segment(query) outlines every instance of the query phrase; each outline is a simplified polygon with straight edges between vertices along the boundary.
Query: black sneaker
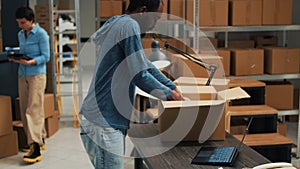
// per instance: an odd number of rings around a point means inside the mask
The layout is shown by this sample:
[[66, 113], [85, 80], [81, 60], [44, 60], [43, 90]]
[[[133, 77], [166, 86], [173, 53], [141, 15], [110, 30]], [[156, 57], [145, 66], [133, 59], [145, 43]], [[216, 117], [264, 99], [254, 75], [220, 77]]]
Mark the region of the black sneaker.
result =
[[[30, 145], [27, 145], [23, 147], [21, 151], [24, 152], [29, 153], [30, 151]], [[43, 145], [40, 145], [40, 150], [46, 150], [46, 147], [44, 138], [42, 139], [43, 141]]]
[[42, 160], [42, 157], [40, 151], [40, 147], [38, 143], [35, 142], [31, 144], [30, 147], [30, 152], [26, 155], [23, 157], [23, 161], [29, 163], [33, 163], [38, 162]]
[[45, 139], [43, 138], [42, 137], [43, 145], [40, 145], [40, 150], [46, 150], [46, 148]]

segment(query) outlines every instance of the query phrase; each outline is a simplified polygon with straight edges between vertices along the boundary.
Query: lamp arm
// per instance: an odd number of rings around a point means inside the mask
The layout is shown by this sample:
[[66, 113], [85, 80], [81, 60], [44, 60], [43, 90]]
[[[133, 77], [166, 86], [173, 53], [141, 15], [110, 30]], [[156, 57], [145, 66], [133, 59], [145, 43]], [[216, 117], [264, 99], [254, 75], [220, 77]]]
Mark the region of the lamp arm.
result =
[[197, 64], [204, 68], [210, 72], [207, 83], [206, 84], [207, 86], [211, 84], [210, 83], [217, 69], [217, 66], [213, 65], [211, 65], [202, 61], [202, 60], [195, 57], [175, 47], [171, 45], [167, 42], [165, 42], [165, 45], [164, 45], [166, 49], [170, 49], [174, 51]]

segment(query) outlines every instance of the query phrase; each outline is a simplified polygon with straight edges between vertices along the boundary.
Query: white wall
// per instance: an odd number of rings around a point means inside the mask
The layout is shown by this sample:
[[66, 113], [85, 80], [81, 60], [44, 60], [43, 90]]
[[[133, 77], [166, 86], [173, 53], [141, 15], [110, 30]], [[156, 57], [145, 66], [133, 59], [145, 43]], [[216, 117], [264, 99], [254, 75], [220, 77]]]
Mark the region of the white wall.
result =
[[29, 3], [29, 7], [34, 10], [34, 8], [37, 2], [37, 0], [30, 0], [28, 1]]
[[87, 38], [91, 36], [95, 31], [96, 30], [95, 9], [96, 0], [81, 0], [80, 3], [80, 13], [81, 31], [81, 37], [87, 37]]

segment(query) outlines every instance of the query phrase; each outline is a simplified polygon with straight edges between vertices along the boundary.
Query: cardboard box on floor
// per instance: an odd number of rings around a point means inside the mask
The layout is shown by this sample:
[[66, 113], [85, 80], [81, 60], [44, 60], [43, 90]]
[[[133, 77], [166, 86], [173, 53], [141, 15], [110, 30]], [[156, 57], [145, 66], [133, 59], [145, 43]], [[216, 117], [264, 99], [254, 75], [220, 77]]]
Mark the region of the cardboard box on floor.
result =
[[28, 145], [29, 145], [27, 141], [27, 136], [24, 129], [22, 121], [13, 121], [13, 130], [17, 132], [18, 138], [18, 146], [19, 148], [23, 148]]
[[48, 138], [55, 134], [58, 131], [59, 127], [59, 116], [58, 112], [55, 112], [53, 115], [47, 118], [46, 118], [45, 122], [45, 126], [47, 134], [47, 136]]
[[213, 99], [203, 100], [175, 101], [161, 101], [159, 105], [159, 113], [161, 114], [158, 119], [158, 124], [161, 135], [161, 141], [167, 142], [178, 141], [198, 141], [202, 143], [208, 139], [213, 140], [225, 140], [225, 130], [224, 107], [226, 109], [227, 101], [240, 98], [249, 97], [249, 95], [240, 88], [227, 89], [222, 91], [217, 92], [212, 86], [195, 86], [178, 87], [181, 91], [183, 95], [189, 97], [194, 98], [198, 93], [198, 98], [202, 99], [203, 95], [202, 91], [211, 91], [211, 95], [203, 94]]
[[12, 122], [12, 118], [11, 101], [11, 97], [9, 96], [0, 96], [0, 136], [6, 135], [9, 134], [13, 132]]
[[11, 156], [17, 154], [18, 154], [18, 145], [17, 132], [13, 131], [8, 134], [0, 136], [0, 158]]
[[[55, 113], [54, 96], [52, 93], [45, 93], [44, 98], [44, 105], [45, 119], [51, 116]], [[15, 108], [16, 120], [21, 120], [20, 109], [20, 104], [19, 97], [17, 97], [15, 101]]]

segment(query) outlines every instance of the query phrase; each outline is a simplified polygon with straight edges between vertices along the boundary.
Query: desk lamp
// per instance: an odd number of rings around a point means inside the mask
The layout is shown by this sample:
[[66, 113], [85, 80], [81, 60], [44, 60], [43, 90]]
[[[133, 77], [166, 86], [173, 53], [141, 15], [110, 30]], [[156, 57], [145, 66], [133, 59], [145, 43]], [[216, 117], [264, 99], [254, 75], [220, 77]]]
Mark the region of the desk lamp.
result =
[[154, 40], [153, 41], [151, 45], [152, 49], [152, 52], [150, 56], [149, 55], [149, 59], [153, 64], [156, 68], [161, 69], [166, 67], [170, 65], [171, 63], [170, 59], [160, 50], [160, 45], [158, 41]]
[[[170, 49], [181, 55], [199, 65], [209, 71], [209, 75], [208, 79], [206, 83], [206, 86], [210, 85], [210, 83], [217, 69], [217, 66], [206, 63], [200, 59], [193, 56], [171, 45], [167, 42], [165, 42], [164, 46], [166, 49]], [[149, 59], [153, 64], [157, 62], [161, 62], [161, 65], [167, 61], [169, 61], [169, 65], [171, 63], [170, 61], [165, 54], [160, 51], [159, 50], [159, 42], [155, 40], [154, 40], [151, 45], [153, 49], [153, 51]], [[158, 48], [157, 46], [158, 44]]]

